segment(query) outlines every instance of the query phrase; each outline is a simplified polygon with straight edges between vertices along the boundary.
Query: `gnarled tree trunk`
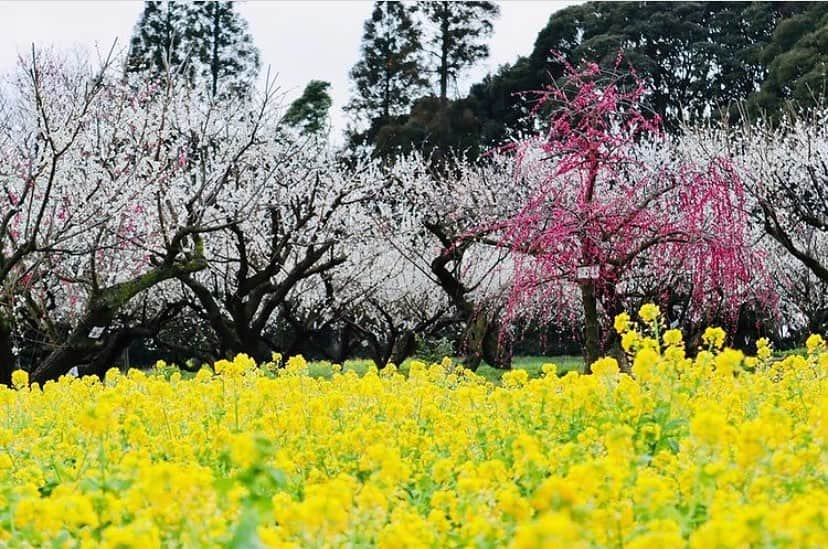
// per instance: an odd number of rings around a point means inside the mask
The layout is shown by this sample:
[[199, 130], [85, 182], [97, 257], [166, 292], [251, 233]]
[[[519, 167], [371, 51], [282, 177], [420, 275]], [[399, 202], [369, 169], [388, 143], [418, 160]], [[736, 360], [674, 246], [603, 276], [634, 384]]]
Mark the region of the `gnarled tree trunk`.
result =
[[31, 381], [42, 384], [49, 380], [56, 379], [67, 372], [74, 366], [86, 360], [92, 352], [104, 350], [104, 344], [89, 336], [94, 327], [108, 327], [122, 307], [138, 294], [166, 280], [177, 277], [186, 272], [193, 272], [206, 268], [207, 264], [199, 248], [197, 255], [182, 263], [165, 263], [136, 278], [102, 289], [97, 289], [90, 298], [82, 318], [65, 342], [56, 349], [34, 369], [30, 376]]

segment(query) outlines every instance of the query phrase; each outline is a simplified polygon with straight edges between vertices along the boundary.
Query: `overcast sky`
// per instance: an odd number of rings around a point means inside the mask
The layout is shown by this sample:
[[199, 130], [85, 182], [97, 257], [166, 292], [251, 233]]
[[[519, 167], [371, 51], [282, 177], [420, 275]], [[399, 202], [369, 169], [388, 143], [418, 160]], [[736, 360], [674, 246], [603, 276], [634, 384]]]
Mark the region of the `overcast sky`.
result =
[[[331, 81], [333, 102], [332, 117], [335, 139], [339, 140], [346, 124], [342, 108], [350, 94], [348, 72], [358, 59], [364, 19], [371, 13], [372, 1], [268, 1], [237, 2], [238, 10], [247, 20], [255, 45], [260, 49], [263, 73], [268, 66], [279, 75], [278, 82], [289, 100], [298, 96], [309, 79]], [[0, 1], [0, 71], [5, 73], [14, 68], [19, 53], [28, 51], [32, 43], [59, 47], [108, 50], [114, 40], [125, 50], [143, 5], [141, 1], [42, 1]], [[518, 55], [530, 53], [537, 35], [552, 13], [576, 1], [533, 1], [513, 0], [501, 2], [501, 15], [494, 25], [494, 35], [490, 42], [491, 57], [465, 74], [460, 85], [460, 93], [465, 93], [469, 85], [502, 64], [514, 61]]]

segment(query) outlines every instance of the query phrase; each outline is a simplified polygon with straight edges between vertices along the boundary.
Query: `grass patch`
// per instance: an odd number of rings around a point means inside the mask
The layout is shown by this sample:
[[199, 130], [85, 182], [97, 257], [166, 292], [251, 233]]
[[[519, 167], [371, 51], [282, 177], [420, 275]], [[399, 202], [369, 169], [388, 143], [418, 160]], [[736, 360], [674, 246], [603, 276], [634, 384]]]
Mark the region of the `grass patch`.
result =
[[[540, 377], [543, 365], [551, 363], [556, 365], [558, 375], [563, 375], [570, 371], [584, 372], [584, 362], [582, 357], [570, 355], [562, 355], [558, 356], [517, 356], [512, 358], [512, 369], [525, 369], [529, 374], [530, 378]], [[308, 368], [310, 377], [330, 379], [333, 374], [333, 362], [323, 360], [308, 362]], [[342, 373], [352, 371], [361, 377], [375, 364], [369, 359], [348, 359], [342, 365]], [[495, 368], [484, 362], [477, 370], [477, 374], [494, 383], [499, 383], [506, 370]], [[154, 367], [147, 368], [147, 373], [163, 375], [167, 377], [174, 372], [180, 372], [183, 378], [188, 379], [195, 376], [195, 372], [180, 370], [171, 365], [167, 370], [159, 370]], [[412, 361], [418, 360], [428, 363], [429, 361], [413, 357], [405, 360], [398, 368], [402, 374], [407, 375]], [[454, 358], [455, 363], [460, 363], [460, 359]]]
[[[521, 356], [512, 358], [512, 369], [525, 369], [531, 377], [537, 377], [541, 375], [541, 369], [544, 364], [552, 363], [556, 365], [558, 374], [561, 375], [571, 371], [583, 372], [584, 366], [583, 358], [579, 356], [564, 355], [560, 356]], [[333, 372], [331, 361], [315, 361], [309, 363], [309, 372], [312, 377], [330, 378]], [[352, 371], [362, 376], [374, 363], [369, 359], [349, 359], [342, 366], [342, 372]], [[498, 369], [484, 363], [477, 370], [477, 374], [493, 382], [499, 382], [502, 376], [507, 370]], [[402, 373], [407, 374], [410, 363], [419, 358], [411, 358], [404, 361], [398, 368]], [[458, 359], [453, 359], [458, 363]]]
[[[541, 369], [543, 365], [551, 363], [557, 365], [557, 372], [560, 376], [570, 371], [584, 372], [584, 362], [582, 356], [562, 355], [560, 356], [525, 356], [513, 357], [512, 364], [512, 369], [523, 369], [527, 371], [530, 377], [538, 377], [542, 374]], [[487, 364], [483, 364], [478, 368], [477, 373], [483, 377], [493, 382], [499, 382], [502, 376], [507, 370], [497, 369]]]

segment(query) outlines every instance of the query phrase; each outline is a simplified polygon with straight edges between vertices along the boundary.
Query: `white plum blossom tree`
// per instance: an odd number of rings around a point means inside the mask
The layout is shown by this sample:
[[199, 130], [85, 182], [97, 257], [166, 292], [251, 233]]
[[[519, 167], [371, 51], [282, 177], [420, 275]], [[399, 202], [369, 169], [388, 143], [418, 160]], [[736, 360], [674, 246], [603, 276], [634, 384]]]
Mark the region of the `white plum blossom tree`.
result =
[[[3, 221], [5, 314], [20, 315], [19, 331], [36, 335], [44, 350], [32, 372], [32, 379], [40, 382], [59, 376], [76, 364], [88, 363], [104, 355], [110, 357], [131, 340], [128, 333], [135, 323], [123, 318], [133, 299], [167, 281], [206, 268], [203, 235], [237, 224], [257, 197], [228, 192], [244, 174], [245, 161], [267, 137], [261, 132], [270, 115], [275, 91], [270, 87], [254, 101], [205, 102], [184, 83], [173, 80], [124, 79], [110, 60], [93, 72], [88, 64], [75, 64], [51, 52], [36, 52], [21, 67], [8, 100], [13, 115], [5, 126], [2, 155], [7, 159], [1, 178], [10, 207]], [[154, 312], [144, 310], [146, 325], [156, 325], [181, 305], [155, 302]], [[27, 261], [17, 259], [22, 248]]]
[[821, 331], [825, 329], [828, 307], [825, 297], [828, 287], [828, 195], [828, 108], [820, 107], [806, 112], [787, 112], [779, 121], [760, 120], [733, 126], [726, 124], [691, 129], [683, 139], [699, 152], [716, 150], [728, 155], [745, 182], [748, 193], [745, 207], [749, 209], [756, 224], [756, 232], [765, 237], [756, 239], [756, 254], [763, 254], [774, 279], [779, 297], [779, 323], [786, 335], [797, 330]]

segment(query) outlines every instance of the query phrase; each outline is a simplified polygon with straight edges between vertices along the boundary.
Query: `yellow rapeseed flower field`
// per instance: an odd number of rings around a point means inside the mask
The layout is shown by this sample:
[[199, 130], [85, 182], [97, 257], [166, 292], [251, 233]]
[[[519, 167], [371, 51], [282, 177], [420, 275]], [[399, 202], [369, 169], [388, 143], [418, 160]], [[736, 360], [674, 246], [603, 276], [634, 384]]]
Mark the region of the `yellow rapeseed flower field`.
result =
[[828, 353], [821, 338], [810, 338], [807, 354], [773, 362], [765, 341], [754, 358], [725, 347], [721, 332], [709, 331], [696, 358], [688, 360], [680, 333], [662, 330], [655, 310], [645, 309], [640, 327], [626, 315], [614, 324], [624, 336], [632, 374], [614, 358], [601, 359], [590, 377], [571, 373], [559, 378], [550, 365], [539, 380], [515, 370], [497, 386], [446, 360], [439, 364], [413, 363], [406, 377], [390, 366], [380, 372], [334, 374], [331, 380], [310, 378], [303, 358], [257, 366], [244, 355], [202, 370], [194, 378], [110, 371], [105, 380], [64, 378], [41, 387], [29, 386], [24, 372], [14, 375], [14, 388], [0, 390], [0, 544], [16, 547], [306, 546], [455, 547], [803, 547], [828, 546], [828, 383]]

